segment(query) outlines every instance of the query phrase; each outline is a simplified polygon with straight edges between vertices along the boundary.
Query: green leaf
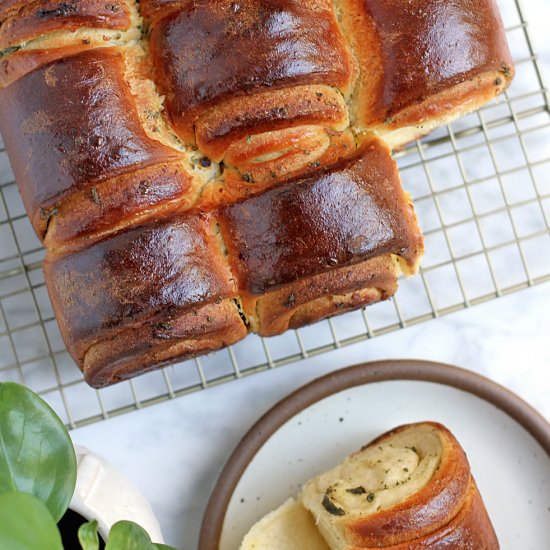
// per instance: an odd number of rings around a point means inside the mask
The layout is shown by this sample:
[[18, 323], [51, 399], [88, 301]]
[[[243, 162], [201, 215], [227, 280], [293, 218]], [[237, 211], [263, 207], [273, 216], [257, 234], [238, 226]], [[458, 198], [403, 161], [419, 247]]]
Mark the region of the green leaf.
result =
[[122, 520], [113, 525], [109, 534], [109, 539], [107, 544], [105, 550], [178, 550], [174, 548], [160, 543], [152, 543], [149, 534], [139, 525], [131, 521]]
[[68, 433], [60, 419], [50, 407], [32, 391], [18, 384], [11, 382], [0, 383], [0, 494], [8, 492], [18, 491], [32, 494], [44, 503], [57, 523], [67, 509], [74, 491], [76, 480], [76, 459], [74, 449]]
[[81, 525], [78, 531], [78, 538], [81, 546], [83, 550], [98, 550], [99, 548], [98, 524], [97, 520], [93, 520], [93, 521], [85, 523]]
[[0, 548], [8, 550], [63, 550], [61, 537], [52, 516], [44, 504], [31, 494], [11, 492], [0, 495]]
[[108, 541], [105, 550], [156, 550], [156, 546], [151, 541], [149, 534], [140, 526], [134, 522], [122, 520], [116, 523], [111, 528]]

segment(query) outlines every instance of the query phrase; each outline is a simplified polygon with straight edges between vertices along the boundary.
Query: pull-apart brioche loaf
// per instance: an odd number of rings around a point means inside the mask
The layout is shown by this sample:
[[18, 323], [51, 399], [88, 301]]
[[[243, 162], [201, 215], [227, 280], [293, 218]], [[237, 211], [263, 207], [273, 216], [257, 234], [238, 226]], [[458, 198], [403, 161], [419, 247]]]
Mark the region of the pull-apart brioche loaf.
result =
[[[0, 0], [0, 127], [31, 223], [47, 248], [46, 281], [66, 345], [92, 385], [102, 386], [162, 364], [210, 351], [241, 339], [250, 329], [267, 336], [393, 296], [398, 274], [414, 275], [424, 248], [410, 200], [403, 191], [390, 150], [490, 100], [508, 85], [514, 72], [494, 0], [437, 0], [404, 2], [359, 0], [73, 0]], [[175, 328], [157, 332], [158, 323]]]

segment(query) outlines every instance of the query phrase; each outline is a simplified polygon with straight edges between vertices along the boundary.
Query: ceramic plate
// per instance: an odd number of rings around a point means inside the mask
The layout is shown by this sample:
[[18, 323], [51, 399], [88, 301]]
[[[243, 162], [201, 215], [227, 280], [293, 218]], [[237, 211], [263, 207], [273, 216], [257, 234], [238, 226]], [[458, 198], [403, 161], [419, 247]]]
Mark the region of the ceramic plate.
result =
[[382, 433], [401, 424], [429, 420], [442, 422], [454, 433], [466, 451], [475, 477], [500, 540], [502, 549], [542, 550], [550, 548], [550, 425], [535, 411], [509, 391], [471, 372], [445, 365], [413, 361], [395, 361], [366, 364], [342, 370], [310, 383], [279, 403], [254, 426], [238, 446], [224, 469], [213, 492], [203, 522], [199, 550], [237, 550], [244, 535], [257, 520], [297, 493], [305, 481], [341, 462], [345, 456]]

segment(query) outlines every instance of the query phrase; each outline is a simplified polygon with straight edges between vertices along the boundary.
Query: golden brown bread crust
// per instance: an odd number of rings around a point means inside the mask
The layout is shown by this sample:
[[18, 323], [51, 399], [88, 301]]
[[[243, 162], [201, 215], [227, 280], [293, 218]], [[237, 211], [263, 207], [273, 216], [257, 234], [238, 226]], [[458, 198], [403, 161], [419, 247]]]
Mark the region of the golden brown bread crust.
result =
[[14, 53], [0, 58], [0, 88], [6, 88], [31, 72], [53, 62], [97, 47], [97, 45], [80, 41], [80, 42], [57, 48], [49, 49], [43, 49], [19, 50]]
[[134, 228], [115, 235], [79, 251], [66, 255], [49, 252], [44, 267], [49, 292], [64, 339], [70, 352], [82, 363], [86, 353], [93, 344], [109, 339], [126, 329], [139, 327], [146, 323], [160, 324], [191, 310], [198, 312], [203, 306], [236, 296], [236, 287], [213, 230], [211, 217], [204, 215], [190, 215]]
[[96, 183], [129, 171], [144, 168], [152, 164], [178, 159], [176, 152], [149, 138], [142, 128], [131, 93], [124, 79], [125, 66], [122, 55], [112, 48], [103, 48], [76, 54], [35, 70], [0, 92], [0, 125], [26, 209], [37, 232], [44, 236], [46, 223], [56, 205], [69, 194], [91, 187]]
[[272, 336], [290, 329], [298, 328], [334, 315], [354, 310], [391, 297], [397, 289], [397, 265], [391, 255], [385, 255], [348, 267], [337, 269], [291, 283], [278, 290], [259, 296], [242, 296], [243, 309], [246, 316], [250, 321], [252, 329], [264, 336]]
[[0, 23], [6, 18], [15, 13], [22, 7], [28, 4], [36, 4], [41, 0], [0, 0]]
[[[424, 488], [408, 498], [404, 502], [361, 519], [349, 521], [346, 525], [346, 532], [350, 545], [361, 547], [375, 547], [396, 545], [423, 537], [447, 525], [461, 511], [469, 490], [471, 477], [469, 465], [464, 451], [449, 430], [437, 423], [425, 423], [435, 427], [443, 441], [443, 454], [440, 465], [432, 479]], [[409, 429], [412, 425], [406, 425], [384, 434], [370, 443], [365, 447], [372, 447], [382, 444], [398, 433]]]
[[[387, 550], [499, 550], [500, 546], [480, 494], [474, 480], [470, 478], [469, 488], [460, 511], [449, 523], [435, 532], [420, 538], [396, 545], [386, 546]], [[349, 548], [349, 550], [374, 550], [381, 547], [377, 546], [368, 547], [362, 546], [361, 547]]]
[[141, 22], [134, 0], [117, 0], [113, 2], [105, 0], [40, 0], [33, 2], [15, 2], [0, 11], [0, 88], [5, 88], [30, 72], [47, 64], [86, 50], [108, 47], [122, 47], [140, 39]]
[[[387, 126], [394, 128], [419, 124], [435, 116], [449, 117], [470, 100], [476, 102], [471, 108], [494, 97], [506, 87], [513, 75], [513, 65], [499, 12], [495, 0], [415, 0], [404, 2], [400, 0], [339, 0], [341, 23], [351, 40], [354, 54], [362, 71], [358, 80], [352, 115], [358, 125], [365, 127]], [[456, 86], [463, 87], [458, 94], [452, 89]]]
[[[320, 167], [330, 168], [353, 154], [356, 150], [355, 138], [350, 130], [340, 133], [327, 132], [324, 128], [317, 126], [300, 126], [277, 131], [273, 131], [248, 137], [234, 143], [227, 152], [223, 162], [225, 169], [222, 177], [215, 181], [203, 191], [200, 202], [204, 208], [211, 205], [230, 204], [262, 193], [267, 189], [277, 186], [289, 179], [316, 173]], [[278, 152], [273, 156], [272, 151]]]
[[230, 263], [244, 293], [259, 295], [295, 281], [385, 254], [398, 254], [413, 268], [421, 254], [423, 244], [421, 236], [416, 230], [414, 212], [401, 190], [397, 168], [386, 147], [377, 140], [368, 140], [359, 154], [328, 171], [290, 182], [239, 203], [222, 208], [219, 224], [230, 255]]
[[325, 84], [345, 90], [351, 83], [352, 65], [329, 0], [252, 0], [204, 2], [192, 0], [188, 2], [173, 2], [178, 10], [153, 19], [150, 47], [157, 74], [156, 79], [161, 93], [166, 96], [167, 112], [176, 129], [187, 140], [193, 140], [193, 125], [201, 113], [233, 97], [247, 95], [270, 89], [286, 88], [297, 85]]
[[185, 210], [193, 204], [199, 192], [200, 182], [193, 178], [178, 162], [155, 164], [155, 165], [123, 174], [98, 183], [89, 188], [73, 193], [56, 207], [55, 214], [50, 217], [47, 223], [47, 232], [44, 242], [49, 248], [80, 248], [90, 245], [108, 232], [146, 221], [153, 214], [155, 219], [160, 219], [177, 210]]
[[247, 335], [247, 329], [240, 316], [233, 299], [223, 299], [183, 313], [165, 316], [163, 321], [156, 320], [145, 322], [92, 345], [87, 351], [83, 361], [82, 368], [86, 380], [92, 387], [103, 387], [174, 362], [194, 357], [201, 354], [210, 352], [237, 342]]
[[140, 11], [144, 18], [153, 19], [157, 20], [167, 14], [178, 10], [185, 7], [189, 4], [189, 0], [140, 0]]
[[223, 160], [226, 151], [235, 142], [245, 137], [297, 126], [317, 125], [336, 132], [345, 130], [349, 124], [347, 108], [342, 95], [328, 86], [310, 86], [296, 86], [289, 89], [276, 90], [258, 93], [251, 96], [231, 98], [215, 109], [205, 112], [195, 123], [196, 140], [198, 147], [214, 160], [219, 161]]
[[0, 50], [15, 46], [39, 36], [51, 32], [64, 30], [75, 31], [83, 27], [89, 27], [119, 30], [128, 29], [132, 23], [127, 2], [118, 0], [43, 0], [39, 2], [27, 2], [20, 6], [18, 10], [13, 10], [16, 6], [12, 5], [12, 14], [2, 21], [0, 28]]
[[[393, 146], [491, 98], [509, 84], [513, 71], [494, 0], [484, 0], [472, 10], [472, 0], [429, 0], [415, 11], [418, 1], [377, 3], [372, 0], [159, 0], [67, 0], [0, 0], [0, 89], [0, 126], [30, 219], [49, 250], [45, 270], [54, 307], [66, 344], [92, 384], [102, 385], [162, 363], [213, 349], [244, 337], [249, 325], [262, 334], [272, 334], [389, 297], [395, 292], [398, 267], [409, 275], [415, 272], [423, 245], [410, 200], [403, 194], [389, 148], [373, 136], [382, 134]], [[193, 240], [187, 232], [178, 248], [169, 240], [187, 223], [201, 226], [197, 237], [208, 249], [198, 277], [183, 285], [183, 272], [195, 264], [180, 248]], [[216, 298], [185, 302], [193, 282], [199, 290], [211, 283]], [[167, 316], [179, 325], [169, 338], [157, 338], [155, 324]], [[149, 255], [141, 259], [125, 255], [134, 245], [131, 238]], [[182, 269], [173, 293], [169, 268]], [[134, 277], [125, 294], [113, 294], [127, 278]], [[446, 27], [451, 29], [438, 43], [432, 37]], [[450, 47], [451, 38], [460, 46], [460, 59]], [[94, 305], [87, 312], [82, 295]], [[213, 280], [204, 282], [210, 264]], [[288, 297], [300, 293], [290, 308]]]

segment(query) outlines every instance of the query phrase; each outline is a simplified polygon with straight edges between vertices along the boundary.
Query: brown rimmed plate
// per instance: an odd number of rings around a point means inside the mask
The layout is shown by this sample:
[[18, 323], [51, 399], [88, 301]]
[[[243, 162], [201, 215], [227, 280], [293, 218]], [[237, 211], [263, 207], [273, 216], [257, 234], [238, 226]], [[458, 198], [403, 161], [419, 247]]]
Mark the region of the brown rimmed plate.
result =
[[238, 550], [242, 537], [258, 519], [298, 492], [302, 483], [337, 464], [348, 454], [376, 436], [398, 425], [423, 420], [435, 420], [448, 426], [465, 448], [481, 492], [504, 550], [514, 548], [539, 550], [549, 547], [550, 535], [550, 425], [534, 409], [508, 390], [472, 372], [444, 364], [409, 360], [368, 363], [340, 370], [311, 382], [278, 403], [253, 426], [234, 451], [223, 470], [212, 493], [202, 524], [199, 550]]

